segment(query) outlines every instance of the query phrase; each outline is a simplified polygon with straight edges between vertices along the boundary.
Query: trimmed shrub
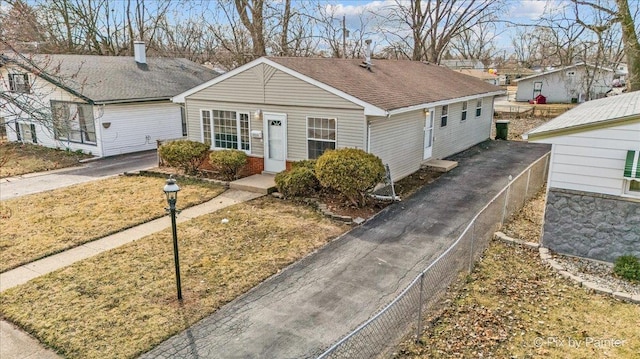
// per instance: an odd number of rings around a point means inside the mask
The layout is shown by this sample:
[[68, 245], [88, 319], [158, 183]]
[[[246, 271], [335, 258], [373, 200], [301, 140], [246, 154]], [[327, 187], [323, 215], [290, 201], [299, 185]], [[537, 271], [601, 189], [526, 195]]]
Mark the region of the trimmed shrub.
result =
[[292, 170], [280, 172], [276, 175], [275, 180], [278, 191], [283, 194], [286, 198], [307, 196], [318, 190], [319, 186], [319, 182], [315, 175], [314, 170], [306, 166], [298, 166], [292, 165]]
[[158, 150], [161, 158], [167, 165], [182, 169], [187, 174], [195, 174], [203, 160], [204, 160], [209, 149], [209, 146], [200, 142], [188, 140], [178, 140], [162, 144]]
[[310, 160], [304, 160], [298, 161], [291, 163], [291, 167], [292, 169], [300, 167], [304, 167], [310, 169], [315, 172], [315, 170], [316, 160], [312, 159]]
[[640, 281], [640, 260], [632, 255], [624, 255], [616, 259], [614, 263], [614, 273], [619, 276], [625, 279], [632, 281]]
[[385, 173], [385, 169], [380, 158], [374, 155], [359, 149], [345, 148], [342, 149], [325, 151], [316, 161], [315, 172], [320, 184], [324, 187], [330, 188], [338, 191], [357, 207], [361, 207], [366, 204], [368, 197], [368, 192], [374, 188], [384, 177]]
[[247, 163], [247, 156], [245, 152], [233, 149], [229, 149], [227, 150], [220, 150], [211, 152], [209, 156], [209, 161], [213, 168], [220, 173], [224, 180], [231, 181], [239, 178], [240, 171]]

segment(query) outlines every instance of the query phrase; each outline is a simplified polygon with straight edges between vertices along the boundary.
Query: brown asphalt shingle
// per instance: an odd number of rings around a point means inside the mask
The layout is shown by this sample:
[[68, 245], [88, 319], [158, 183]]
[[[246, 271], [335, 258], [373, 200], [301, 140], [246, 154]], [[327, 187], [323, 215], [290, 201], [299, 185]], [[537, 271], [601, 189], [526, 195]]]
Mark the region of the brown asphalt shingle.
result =
[[312, 58], [267, 57], [272, 61], [339, 90], [384, 110], [390, 110], [428, 103], [497, 91], [502, 89], [478, 79], [462, 74], [441, 66], [416, 61], [400, 60], [388, 60], [372, 59], [372, 72], [360, 66], [362, 59]]

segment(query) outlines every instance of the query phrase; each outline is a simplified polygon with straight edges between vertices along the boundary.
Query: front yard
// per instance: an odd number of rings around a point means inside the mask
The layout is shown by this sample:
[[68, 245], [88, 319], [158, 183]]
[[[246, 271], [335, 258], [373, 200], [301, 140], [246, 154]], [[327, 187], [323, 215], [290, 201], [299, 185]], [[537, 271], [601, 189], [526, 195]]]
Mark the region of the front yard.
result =
[[[102, 237], [165, 215], [166, 199], [162, 189], [166, 179], [147, 177], [133, 177], [121, 176], [22, 197], [0, 201], [0, 272]], [[184, 208], [210, 200], [225, 190], [219, 186], [197, 181], [181, 181], [179, 208]]]
[[2, 140], [0, 143], [0, 178], [16, 176], [28, 173], [52, 170], [77, 165], [79, 160], [91, 157], [90, 155], [62, 150], [52, 149], [37, 145], [9, 142]]
[[178, 225], [184, 304], [177, 303], [173, 261], [171, 231], [167, 229], [124, 246], [35, 279], [24, 285], [10, 289], [0, 294], [0, 312], [3, 318], [15, 323], [64, 356], [70, 358], [133, 358], [147, 351], [169, 337], [183, 330], [290, 264], [300, 259], [350, 228], [324, 218], [312, 210], [267, 197], [233, 206]]

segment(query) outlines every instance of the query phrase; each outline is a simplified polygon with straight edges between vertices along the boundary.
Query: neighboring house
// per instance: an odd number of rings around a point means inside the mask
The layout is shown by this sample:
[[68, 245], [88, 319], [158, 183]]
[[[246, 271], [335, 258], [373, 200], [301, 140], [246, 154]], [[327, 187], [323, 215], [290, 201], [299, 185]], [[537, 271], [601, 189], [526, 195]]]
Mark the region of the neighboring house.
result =
[[482, 70], [486, 67], [481, 60], [473, 59], [444, 59], [440, 61], [440, 65], [446, 66], [451, 69], [471, 69]]
[[362, 149], [379, 157], [390, 166], [393, 179], [397, 180], [418, 170], [422, 164], [430, 159], [440, 159], [461, 151], [489, 138], [492, 124], [494, 96], [505, 93], [501, 89], [478, 80], [437, 65], [410, 61], [376, 60], [369, 66], [357, 59], [262, 57], [173, 98], [174, 102], [186, 104], [189, 139], [209, 143], [212, 149], [239, 149], [249, 154], [251, 173], [269, 172], [276, 173], [288, 168], [291, 162], [319, 157], [325, 150], [346, 147]]
[[503, 75], [493, 74], [488, 72], [484, 70], [472, 69], [460, 69], [455, 71], [463, 74], [477, 78], [483, 81], [496, 86], [503, 85], [506, 83], [506, 77]]
[[640, 92], [632, 92], [617, 96], [586, 102], [522, 136], [532, 142], [551, 143], [552, 147], [548, 183], [548, 190], [542, 244], [556, 252], [612, 262], [621, 255], [631, 254], [640, 257]]
[[[75, 151], [79, 150], [98, 156], [109, 156], [157, 148], [157, 140], [180, 138], [186, 136], [186, 124], [181, 106], [169, 101], [171, 97], [217, 76], [216, 72], [185, 59], [145, 57], [144, 43], [137, 42], [135, 57], [71, 55], [1, 55], [0, 68], [0, 117], [5, 123], [8, 140], [34, 143], [53, 148], [63, 148]], [[40, 113], [41, 118], [53, 119], [53, 124], [35, 120], [32, 111]], [[17, 101], [9, 101], [9, 97], [17, 98]], [[15, 108], [14, 103], [20, 104], [20, 108]]]
[[583, 63], [572, 65], [513, 80], [517, 85], [516, 101], [528, 101], [534, 99], [541, 94], [546, 97], [547, 103], [580, 103], [590, 99], [602, 98], [612, 87], [615, 71], [611, 69], [601, 67], [597, 67]]

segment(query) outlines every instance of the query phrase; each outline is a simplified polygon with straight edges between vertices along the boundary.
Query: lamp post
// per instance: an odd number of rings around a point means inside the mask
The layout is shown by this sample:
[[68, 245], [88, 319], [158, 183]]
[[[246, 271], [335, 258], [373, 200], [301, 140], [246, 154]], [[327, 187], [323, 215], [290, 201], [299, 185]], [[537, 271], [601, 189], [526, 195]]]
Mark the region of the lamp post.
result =
[[178, 300], [182, 301], [182, 296], [180, 274], [179, 263], [178, 244], [177, 239], [176, 216], [176, 212], [177, 192], [181, 189], [176, 183], [175, 179], [171, 176], [167, 179], [166, 184], [163, 189], [166, 195], [169, 207], [165, 209], [171, 214], [172, 228], [173, 241], [174, 257], [176, 277], [177, 289], [177, 294]]

